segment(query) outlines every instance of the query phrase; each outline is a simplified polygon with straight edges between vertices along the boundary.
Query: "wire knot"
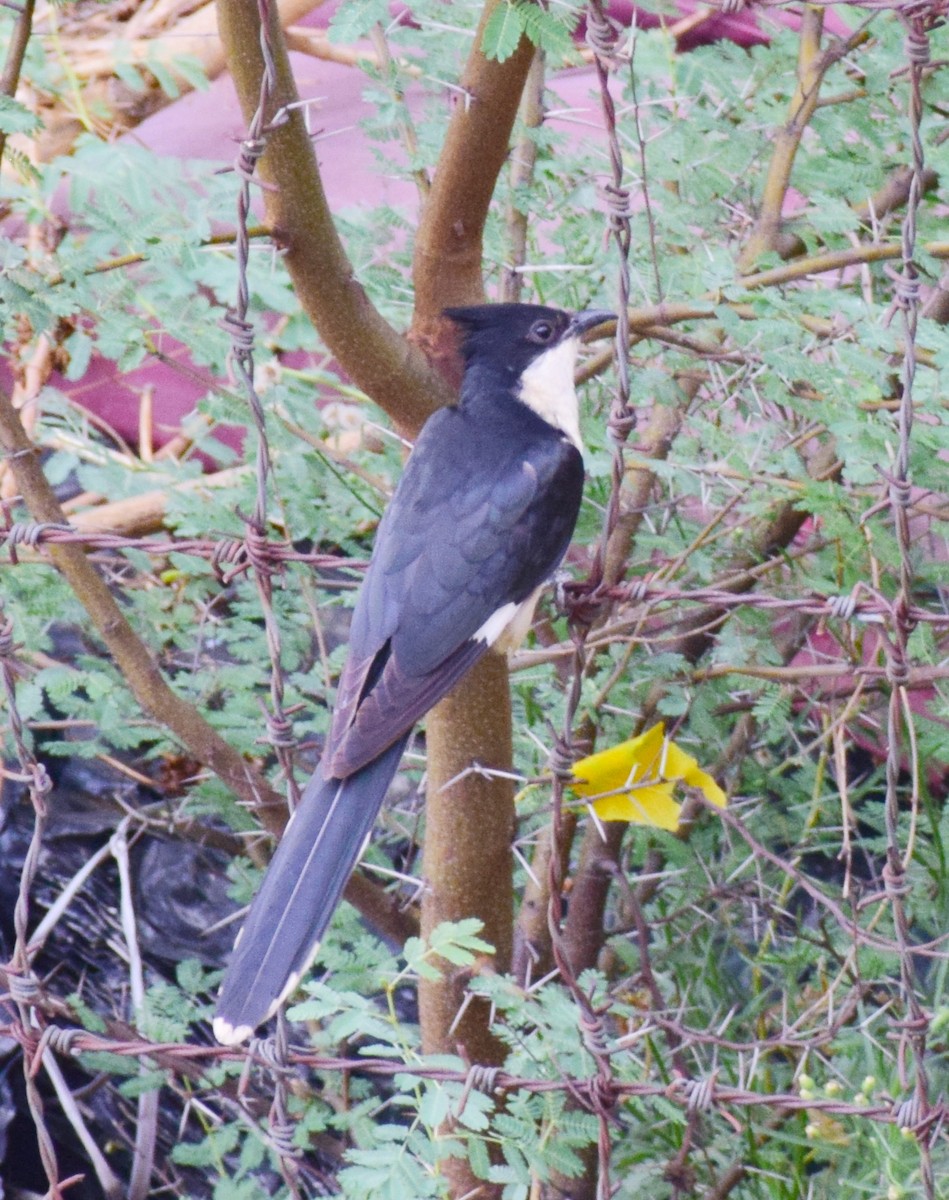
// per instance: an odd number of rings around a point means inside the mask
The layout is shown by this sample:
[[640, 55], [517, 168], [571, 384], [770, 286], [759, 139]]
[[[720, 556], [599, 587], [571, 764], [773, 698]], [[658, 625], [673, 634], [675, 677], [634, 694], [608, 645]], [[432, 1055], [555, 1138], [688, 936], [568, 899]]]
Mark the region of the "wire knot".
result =
[[709, 1111], [714, 1103], [717, 1078], [717, 1072], [713, 1071], [709, 1076], [701, 1079], [690, 1079], [683, 1082], [682, 1089], [686, 1097], [687, 1110], [691, 1113], [697, 1114]]
[[286, 1043], [279, 1044], [276, 1035], [265, 1038], [252, 1038], [248, 1045], [248, 1057], [261, 1059], [263, 1064], [278, 1075], [287, 1075], [292, 1073], [292, 1069], [288, 1064], [286, 1058]]
[[235, 171], [246, 181], [251, 181], [256, 170], [257, 163], [266, 150], [266, 139], [262, 137], [253, 137], [249, 136], [240, 142], [240, 150], [235, 163]]
[[49, 1025], [44, 1030], [31, 1057], [30, 1066], [31, 1077], [39, 1071], [46, 1050], [50, 1049], [55, 1053], [65, 1057], [73, 1056], [79, 1053], [76, 1043], [84, 1031], [77, 1028], [64, 1028], [54, 1025]]
[[614, 1080], [608, 1075], [599, 1074], [588, 1081], [589, 1105], [593, 1112], [600, 1116], [608, 1118], [615, 1107], [617, 1099], [617, 1090]]
[[7, 977], [7, 986], [11, 999], [17, 1004], [34, 1005], [41, 995], [41, 985], [37, 976], [30, 970], [24, 974], [17, 973], [12, 970], [8, 970]]
[[931, 57], [931, 49], [928, 35], [920, 20], [915, 20], [911, 25], [905, 40], [905, 50], [907, 58], [912, 66], [922, 68], [929, 64]]
[[295, 1124], [285, 1116], [279, 1117], [271, 1116], [269, 1123], [269, 1132], [274, 1148], [281, 1158], [299, 1158], [302, 1153], [301, 1148], [294, 1143], [296, 1128]]
[[15, 565], [19, 562], [16, 550], [17, 545], [26, 546], [35, 550], [47, 531], [53, 530], [65, 532], [72, 532], [72, 527], [66, 524], [49, 522], [14, 522], [6, 532], [6, 542], [9, 549], [10, 562]]
[[922, 282], [913, 263], [908, 263], [903, 271], [899, 272], [892, 270], [886, 272], [890, 277], [893, 283], [893, 302], [897, 309], [905, 310], [917, 307], [920, 301]]
[[580, 1031], [584, 1046], [591, 1055], [599, 1061], [604, 1060], [608, 1054], [605, 1026], [601, 1017], [592, 1010], [581, 1011], [580, 1020]]
[[840, 595], [828, 598], [827, 602], [830, 616], [846, 621], [851, 620], [856, 612], [858, 600], [855, 594], [851, 593], [846, 595]]
[[889, 477], [889, 496], [890, 502], [893, 506], [905, 509], [909, 507], [912, 499], [912, 486], [909, 480], [904, 478]]
[[573, 743], [561, 734], [555, 733], [552, 747], [548, 757], [548, 766], [554, 776], [566, 782], [573, 778], [572, 767], [577, 758], [576, 748]]
[[882, 874], [886, 897], [891, 900], [903, 897], [909, 893], [911, 888], [907, 880], [906, 873], [898, 862], [887, 861], [883, 867]]
[[271, 551], [271, 543], [264, 529], [260, 527], [255, 519], [246, 519], [246, 525], [244, 543], [248, 563], [258, 575], [268, 575], [274, 570], [274, 560]]
[[267, 739], [276, 750], [294, 749], [297, 743], [293, 731], [293, 724], [290, 718], [282, 711], [278, 713], [266, 713]]
[[615, 61], [619, 34], [619, 27], [608, 18], [598, 0], [591, 0], [587, 9], [587, 24], [585, 40], [596, 57], [607, 62]]
[[[211, 557], [211, 564], [223, 584], [227, 585], [248, 567], [246, 543], [241, 539], [230, 538], [221, 540], [216, 543]], [[225, 570], [226, 563], [229, 569]]]
[[607, 429], [610, 438], [615, 445], [620, 446], [625, 444], [636, 427], [637, 423], [637, 415], [635, 410], [628, 408], [610, 414], [607, 423]]
[[253, 350], [255, 333], [253, 324], [245, 319], [233, 308], [229, 307], [224, 317], [220, 319], [219, 325], [230, 337], [232, 345], [232, 353], [239, 357], [251, 354]]
[[41, 1044], [48, 1045], [54, 1052], [63, 1056], [73, 1056], [80, 1052], [77, 1046], [78, 1039], [83, 1035], [84, 1031], [78, 1028], [66, 1028], [50, 1024], [45, 1030], [41, 1039]]
[[914, 1095], [906, 1099], [894, 1103], [893, 1110], [894, 1121], [898, 1128], [914, 1131], [926, 1121], [921, 1109], [922, 1109], [918, 1096]]
[[633, 215], [632, 200], [630, 189], [609, 182], [601, 185], [598, 189], [599, 196], [602, 200], [606, 209], [611, 229], [623, 228]]
[[892, 688], [904, 687], [908, 684], [910, 677], [910, 670], [908, 662], [901, 654], [897, 654], [888, 659], [886, 667], [886, 677], [889, 684]]
[[11, 618], [6, 618], [0, 626], [0, 659], [7, 658], [14, 658], [19, 647], [13, 640], [14, 625]]
[[470, 1095], [473, 1089], [492, 1096], [497, 1089], [497, 1081], [502, 1069], [502, 1067], [476, 1063], [469, 1066], [459, 1099], [451, 1118], [453, 1122], [459, 1121], [463, 1115]]

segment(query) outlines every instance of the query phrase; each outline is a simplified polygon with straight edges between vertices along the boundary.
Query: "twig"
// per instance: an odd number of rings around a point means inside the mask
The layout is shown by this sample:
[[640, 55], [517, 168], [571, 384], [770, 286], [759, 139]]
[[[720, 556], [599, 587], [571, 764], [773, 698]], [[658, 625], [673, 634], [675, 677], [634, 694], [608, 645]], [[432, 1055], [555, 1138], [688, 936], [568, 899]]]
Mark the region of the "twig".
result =
[[122, 1200], [127, 1195], [124, 1186], [103, 1155], [94, 1137], [87, 1127], [79, 1107], [55, 1058], [51, 1047], [47, 1046], [42, 1057], [42, 1064], [52, 1084], [61, 1109], [84, 1149], [107, 1200]]
[[510, 193], [505, 220], [507, 237], [507, 261], [502, 270], [501, 299], [506, 302], [519, 302], [522, 296], [524, 276], [521, 270], [527, 259], [528, 218], [526, 193], [533, 178], [537, 157], [537, 142], [532, 133], [542, 127], [544, 118], [545, 54], [537, 47], [526, 82], [521, 102], [521, 116], [524, 132], [512, 150], [508, 184]]
[[[122, 820], [109, 842], [109, 849], [117, 865], [120, 888], [120, 920], [128, 955], [131, 1006], [136, 1024], [140, 1021], [145, 1001], [144, 971], [139, 946], [134, 907], [127, 836], [130, 822], [128, 817]], [[138, 1098], [135, 1140], [132, 1169], [128, 1189], [128, 1200], [145, 1200], [150, 1190], [156, 1144], [160, 1089], [154, 1088], [140, 1094]], [[140, 1074], [145, 1074], [151, 1069], [146, 1061], [140, 1063]]]
[[[28, 45], [31, 37], [35, 0], [22, 0], [19, 13], [14, 23], [13, 31], [8, 45], [7, 54], [0, 80], [0, 94], [10, 98], [15, 97]], [[6, 130], [0, 130], [0, 164], [2, 161], [6, 145]]]

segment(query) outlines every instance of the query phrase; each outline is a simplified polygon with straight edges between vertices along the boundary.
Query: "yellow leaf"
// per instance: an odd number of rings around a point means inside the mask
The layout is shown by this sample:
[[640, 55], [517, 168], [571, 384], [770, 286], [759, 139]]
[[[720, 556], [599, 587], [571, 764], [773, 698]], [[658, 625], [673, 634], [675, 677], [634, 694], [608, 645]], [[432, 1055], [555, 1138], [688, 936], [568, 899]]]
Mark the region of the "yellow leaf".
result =
[[678, 828], [681, 805], [672, 798], [676, 782], [699, 788], [710, 802], [720, 807], [726, 804], [726, 795], [712, 777], [700, 768], [698, 761], [664, 736], [664, 723], [659, 723], [637, 737], [578, 761], [573, 768], [574, 781], [570, 785], [574, 791], [590, 800], [597, 816], [604, 820], [646, 824], [672, 831]]
[[662, 777], [674, 780], [680, 780], [687, 785], [698, 788], [709, 802], [719, 807], [726, 807], [727, 796], [712, 777], [700, 768], [696, 759], [684, 751], [672, 741], [665, 741], [666, 751], [665, 760], [661, 768]]
[[606, 821], [622, 821], [649, 825], [673, 832], [678, 828], [681, 805], [673, 799], [673, 785], [670, 781], [636, 786], [624, 792], [600, 797], [592, 802], [593, 809], [599, 818]]
[[664, 726], [660, 723], [639, 736], [580, 760], [572, 768], [575, 781], [571, 786], [581, 795], [592, 796], [628, 788], [632, 783], [647, 777], [653, 764], [657, 762], [662, 748]]

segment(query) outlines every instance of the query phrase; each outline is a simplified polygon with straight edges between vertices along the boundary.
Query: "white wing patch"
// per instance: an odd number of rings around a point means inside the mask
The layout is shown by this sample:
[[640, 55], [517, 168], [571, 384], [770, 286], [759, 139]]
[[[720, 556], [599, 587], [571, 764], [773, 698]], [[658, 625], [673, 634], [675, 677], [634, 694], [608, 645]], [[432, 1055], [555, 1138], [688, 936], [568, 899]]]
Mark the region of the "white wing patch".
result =
[[520, 606], [512, 601], [502, 606], [493, 613], [473, 635], [473, 640], [479, 640], [485, 642], [489, 647], [494, 645], [500, 635], [511, 622]]
[[565, 433], [582, 454], [583, 448], [579, 429], [578, 402], [574, 385], [574, 373], [579, 345], [579, 339], [571, 336], [537, 357], [522, 374], [519, 398], [547, 422]]
[[494, 612], [473, 636], [473, 640], [480, 640], [501, 653], [507, 653], [517, 648], [521, 643], [529, 630], [538, 598], [543, 589], [543, 584], [521, 603], [509, 602]]

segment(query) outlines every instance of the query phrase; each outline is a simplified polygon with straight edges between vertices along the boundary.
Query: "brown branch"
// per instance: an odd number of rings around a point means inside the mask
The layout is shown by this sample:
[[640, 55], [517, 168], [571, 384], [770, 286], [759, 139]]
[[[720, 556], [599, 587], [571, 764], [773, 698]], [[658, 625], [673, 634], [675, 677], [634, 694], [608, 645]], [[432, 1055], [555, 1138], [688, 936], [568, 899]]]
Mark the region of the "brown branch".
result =
[[609, 586], [623, 578], [635, 538], [640, 526], [655, 483], [655, 472], [650, 464], [665, 461], [678, 434], [689, 406], [699, 388], [690, 381], [682, 388], [682, 402], [675, 406], [655, 405], [642, 444], [632, 448], [627, 461], [619, 514], [608, 543], [604, 571], [604, 585]]
[[523, 37], [515, 53], [503, 63], [487, 59], [480, 49], [483, 30], [494, 9], [504, 0], [486, 0], [475, 42], [461, 79], [429, 200], [424, 210], [416, 239], [413, 271], [416, 299], [414, 335], [427, 341], [437, 330], [438, 316], [445, 305], [476, 303], [484, 299], [482, 271], [482, 238], [486, 217], [496, 182], [508, 154], [511, 133], [534, 53], [532, 45]]
[[[414, 433], [434, 409], [452, 398], [452, 390], [421, 354], [384, 320], [359, 283], [335, 227], [311, 143], [299, 108], [292, 108], [283, 124], [269, 133], [266, 150], [259, 165], [269, 226], [285, 252], [284, 258], [298, 298], [341, 368], [405, 430]], [[246, 121], [250, 122], [259, 100], [264, 63], [260, 47], [261, 33], [256, 0], [225, 0], [217, 5], [220, 32]], [[276, 72], [276, 83], [268, 118], [299, 101], [281, 29], [273, 15], [268, 31]]]
[[[484, 773], [483, 767], [509, 773], [512, 759], [512, 730], [507, 661], [490, 651], [455, 690], [430, 713], [427, 728], [428, 776], [423, 871], [426, 886], [422, 902], [421, 925], [423, 938], [442, 922], [477, 917], [483, 922], [482, 936], [495, 948], [494, 960], [484, 968], [506, 973], [511, 965], [513, 910], [513, 865], [511, 849], [514, 814], [514, 785], [509, 775]], [[499, 1066], [506, 1058], [506, 1047], [489, 1031], [490, 1006], [483, 999], [473, 1000], [468, 992], [469, 973], [443, 962], [443, 975], [438, 979], [419, 981], [419, 1017], [424, 1054], [460, 1053], [468, 1062]], [[484, 1200], [500, 1197], [500, 1188], [485, 1184], [474, 1176], [466, 1159], [448, 1159], [444, 1165], [453, 1196], [476, 1195]]]
[[[511, 839], [513, 831], [513, 782], [503, 775], [478, 773], [477, 766], [509, 772], [513, 754], [507, 662], [490, 653], [431, 714], [428, 721], [428, 781], [424, 873], [427, 886], [422, 908], [423, 935], [443, 921], [475, 916], [483, 922], [484, 936], [495, 948], [494, 968], [508, 971], [511, 957], [513, 898]], [[534, 48], [524, 38], [513, 56], [503, 63], [488, 60], [481, 51], [482, 30], [499, 0], [486, 0], [474, 46], [467, 62], [416, 240], [413, 274], [417, 299], [413, 335], [430, 357], [453, 373], [457, 373], [456, 341], [439, 314], [444, 306], [482, 301], [482, 236], [488, 208], [509, 148], [509, 141]], [[451, 970], [441, 979], [420, 984], [420, 1020], [424, 1052], [457, 1052], [459, 1047], [473, 1063], [500, 1064], [506, 1049], [489, 1033], [487, 1006], [467, 1000], [467, 976]], [[501, 1187], [476, 1180], [467, 1161], [451, 1159], [445, 1166], [454, 1195], [499, 1196]]]
[[[422, 926], [424, 935], [442, 921], [456, 921], [476, 914], [486, 921], [482, 936], [495, 947], [494, 967], [502, 973], [510, 969], [513, 895], [511, 848], [514, 780], [491, 772], [509, 774], [512, 749], [506, 658], [491, 652], [468, 674], [469, 688], [455, 690], [437, 706], [438, 721], [430, 721], [427, 738], [429, 789], [422, 875], [431, 884], [434, 864], [438, 871], [437, 888], [427, 887], [422, 903]], [[486, 1034], [483, 1025], [466, 1017], [448, 1034], [464, 995], [465, 978], [457, 978], [453, 998], [439, 985], [422, 987], [420, 997], [424, 1030], [430, 1039], [425, 1053], [454, 1052], [459, 1044], [465, 1045], [472, 1061], [490, 1061], [469, 1038], [474, 1032], [480, 1040]], [[470, 852], [473, 846], [491, 847], [493, 862]], [[462, 774], [445, 775], [445, 767], [463, 763]], [[432, 1021], [430, 1009], [434, 1003], [443, 1008], [446, 1003], [450, 1006]], [[499, 695], [505, 698], [500, 707], [493, 701]], [[501, 830], [501, 837], [493, 837], [495, 827]], [[445, 1031], [443, 1038], [432, 1031]], [[498, 1048], [491, 1038], [491, 1051]], [[490, 746], [490, 758], [483, 750]]]
[[502, 301], [517, 302], [521, 300], [524, 282], [523, 272], [519, 269], [527, 262], [528, 214], [523, 210], [524, 198], [517, 193], [526, 190], [532, 182], [537, 158], [537, 143], [531, 132], [542, 127], [544, 117], [545, 57], [541, 49], [536, 49], [521, 102], [521, 117], [525, 129], [512, 153], [509, 183], [511, 194], [506, 215], [507, 247], [508, 261], [504, 267], [502, 277]]
[[[899, 243], [864, 245], [799, 259], [782, 266], [748, 275], [737, 281], [743, 288], [754, 289], [788, 283], [808, 275], [829, 272], [867, 263], [890, 261], [900, 258], [903, 252]], [[949, 258], [949, 242], [939, 241], [922, 245], [919, 249], [937, 259]]]
[[[350, 47], [338, 45], [330, 41], [328, 30], [301, 26], [292, 26], [285, 29], [285, 38], [288, 49], [318, 59], [352, 67], [381, 69], [383, 62], [378, 53], [359, 46]], [[422, 77], [422, 68], [400, 58], [397, 62], [398, 69], [413, 78]]]
[[[420, 148], [417, 130], [411, 113], [407, 105], [404, 86], [401, 77], [404, 67], [393, 59], [382, 23], [377, 21], [369, 32], [369, 37], [374, 47], [380, 73], [386, 78], [390, 95], [400, 113], [399, 123], [403, 144], [409, 159], [417, 162]], [[412, 168], [412, 176], [415, 181], [420, 204], [424, 205], [430, 189], [430, 180], [426, 168], [419, 164]]]
[[775, 251], [787, 258], [798, 249], [798, 239], [789, 236], [783, 228], [782, 209], [789, 186], [793, 165], [803, 133], [813, 115], [819, 99], [820, 86], [827, 72], [851, 47], [849, 41], [837, 40], [822, 54], [820, 45], [824, 21], [824, 8], [806, 4], [802, 13], [796, 88], [790, 104], [787, 122], [776, 132], [772, 154], [765, 182], [758, 220], [738, 259], [738, 269], [743, 274], [748, 273], [764, 253]]
[[[18, 345], [14, 352], [14, 358], [19, 360], [14, 370], [15, 376], [11, 397], [12, 405], [19, 415], [27, 436], [31, 437], [39, 417], [39, 397], [49, 380], [56, 365], [57, 353], [61, 348], [61, 337], [57, 334], [41, 333], [37, 339], [28, 360], [24, 363], [21, 357], [24, 346]], [[16, 482], [6, 462], [0, 461], [0, 502], [9, 501], [16, 494]]]
[[[909, 198], [913, 172], [912, 168], [906, 165], [901, 165], [894, 170], [877, 192], [860, 203], [852, 205], [853, 209], [860, 220], [867, 222], [880, 218], [904, 206]], [[928, 167], [923, 173], [921, 184], [922, 195], [929, 193], [939, 185], [939, 174], [934, 170]]]
[[[142, 252], [133, 252], [106, 260], [84, 270], [83, 274], [86, 278], [96, 274], [109, 272], [149, 261], [149, 255]], [[236, 235], [232, 233], [217, 233], [201, 240], [198, 244], [203, 247], [231, 245], [236, 241]], [[268, 238], [272, 236], [271, 231], [266, 226], [252, 225], [247, 229], [248, 238]], [[62, 285], [65, 281], [65, 276], [59, 271], [44, 279], [44, 286], [49, 288]]]
[[[22, 0], [22, 5], [14, 26], [0, 80], [0, 94], [12, 99], [16, 93], [26, 52], [32, 32], [32, 23], [35, 4], [35, 0]], [[2, 161], [6, 144], [6, 132], [0, 129], [0, 164]]]

